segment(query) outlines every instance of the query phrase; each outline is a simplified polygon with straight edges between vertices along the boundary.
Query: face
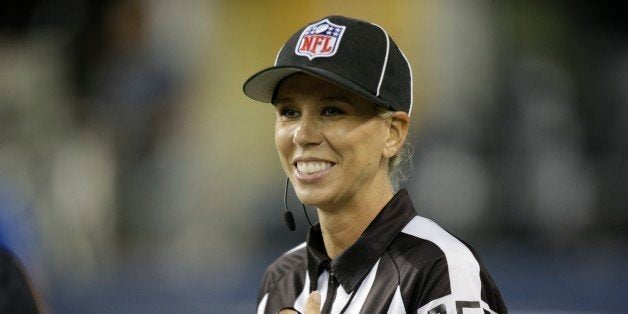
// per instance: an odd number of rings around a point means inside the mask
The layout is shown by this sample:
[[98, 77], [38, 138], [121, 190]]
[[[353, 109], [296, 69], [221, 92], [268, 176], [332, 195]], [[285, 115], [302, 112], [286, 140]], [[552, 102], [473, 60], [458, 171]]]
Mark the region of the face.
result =
[[275, 127], [275, 142], [282, 166], [293, 185], [297, 195], [303, 203], [320, 208], [339, 209], [369, 193], [376, 193], [389, 184], [387, 169], [388, 159], [385, 152], [385, 144], [390, 132], [390, 122], [379, 115], [376, 105], [355, 94], [328, 82], [306, 74], [295, 74], [284, 80], [278, 88], [275, 103], [275, 107], [277, 115]]

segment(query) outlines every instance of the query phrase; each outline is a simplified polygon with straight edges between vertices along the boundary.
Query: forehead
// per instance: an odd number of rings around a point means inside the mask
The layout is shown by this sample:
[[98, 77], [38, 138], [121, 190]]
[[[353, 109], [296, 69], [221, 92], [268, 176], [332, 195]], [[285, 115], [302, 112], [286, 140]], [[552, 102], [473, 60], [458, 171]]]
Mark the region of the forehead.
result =
[[355, 105], [363, 105], [369, 107], [376, 105], [362, 97], [340, 86], [317, 77], [304, 73], [298, 73], [289, 76], [279, 83], [276, 89], [275, 96], [273, 101], [274, 105], [288, 99], [294, 101], [298, 99], [303, 99], [307, 98], [314, 99], [322, 99], [335, 98], [344, 99]]

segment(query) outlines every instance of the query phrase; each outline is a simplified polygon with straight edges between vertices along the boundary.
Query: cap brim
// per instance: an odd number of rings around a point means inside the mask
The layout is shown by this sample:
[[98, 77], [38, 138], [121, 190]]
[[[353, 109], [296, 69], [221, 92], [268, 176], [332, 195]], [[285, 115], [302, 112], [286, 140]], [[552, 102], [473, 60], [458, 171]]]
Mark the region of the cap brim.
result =
[[271, 103], [275, 89], [282, 80], [292, 74], [303, 72], [320, 78], [342, 87], [348, 90], [364, 97], [375, 104], [388, 109], [391, 107], [385, 101], [377, 97], [362, 87], [334, 73], [318, 68], [287, 66], [275, 66], [263, 70], [253, 75], [244, 83], [243, 88], [244, 93], [251, 99], [266, 103]]

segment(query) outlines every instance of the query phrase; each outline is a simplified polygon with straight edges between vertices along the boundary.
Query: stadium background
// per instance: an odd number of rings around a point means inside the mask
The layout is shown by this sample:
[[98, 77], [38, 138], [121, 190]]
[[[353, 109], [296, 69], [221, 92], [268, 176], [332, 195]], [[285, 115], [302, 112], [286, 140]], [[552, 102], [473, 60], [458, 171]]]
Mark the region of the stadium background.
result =
[[627, 309], [628, 163], [628, 32], [626, 15], [608, 3], [596, 5], [565, 1], [223, 1], [137, 1], [32, 0], [3, 3], [0, 12], [0, 241], [14, 250], [26, 266], [49, 313], [249, 313], [254, 310], [259, 279], [268, 262], [305, 238], [306, 223], [298, 210], [297, 232], [289, 233], [281, 220], [283, 179], [273, 144], [273, 109], [244, 98], [240, 86], [251, 73], [269, 65], [286, 38], [305, 23], [333, 13], [370, 20], [386, 28], [407, 55], [413, 67], [415, 98], [410, 140], [416, 148], [412, 176], [406, 184], [421, 214], [434, 219], [478, 248], [513, 313], [616, 312]]

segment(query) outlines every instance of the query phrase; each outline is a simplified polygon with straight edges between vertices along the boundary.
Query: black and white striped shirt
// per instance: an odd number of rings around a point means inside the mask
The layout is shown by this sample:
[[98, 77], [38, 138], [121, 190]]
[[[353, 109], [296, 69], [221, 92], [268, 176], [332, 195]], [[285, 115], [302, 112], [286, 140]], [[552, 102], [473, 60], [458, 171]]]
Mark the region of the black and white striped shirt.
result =
[[302, 312], [309, 293], [317, 289], [321, 295], [322, 313], [427, 313], [432, 314], [459, 313], [508, 313], [497, 287], [471, 247], [444, 230], [431, 220], [418, 216], [406, 191], [401, 189], [381, 211], [355, 243], [335, 259], [330, 260], [324, 247], [319, 224], [311, 228], [306, 242], [287, 252], [269, 266], [264, 276], [258, 300], [258, 313], [274, 313], [285, 308], [292, 308]]

